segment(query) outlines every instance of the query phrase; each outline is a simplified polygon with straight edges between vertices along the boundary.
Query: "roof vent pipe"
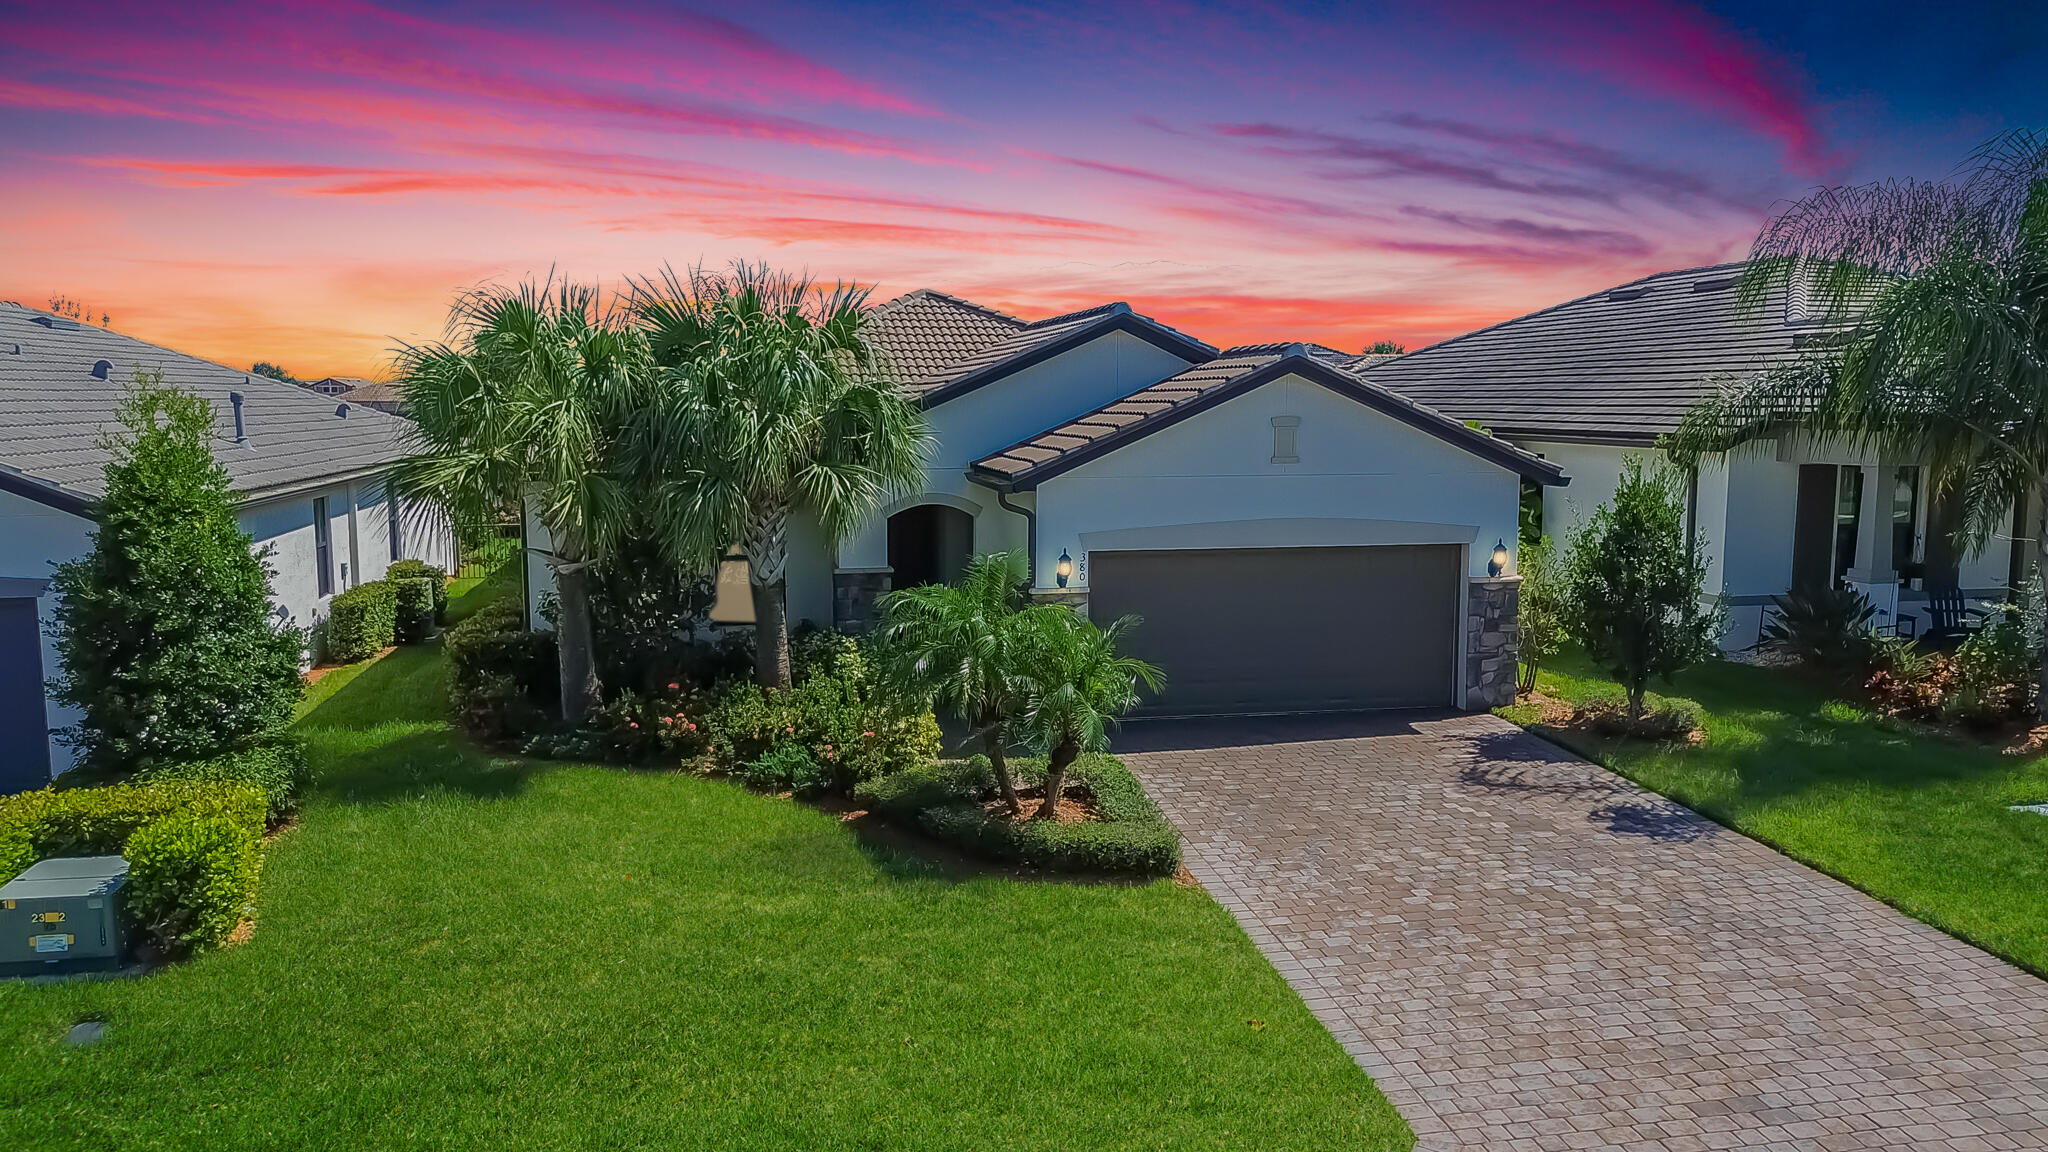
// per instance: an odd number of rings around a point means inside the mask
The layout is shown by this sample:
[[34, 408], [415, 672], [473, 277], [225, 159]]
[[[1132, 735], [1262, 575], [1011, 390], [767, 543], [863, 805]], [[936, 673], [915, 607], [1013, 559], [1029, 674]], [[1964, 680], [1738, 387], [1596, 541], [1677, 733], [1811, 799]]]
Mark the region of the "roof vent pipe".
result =
[[244, 395], [237, 390], [228, 394], [233, 409], [234, 431], [234, 442], [239, 444], [246, 442], [246, 435], [244, 413]]
[[94, 378], [103, 380], [108, 379], [112, 368], [111, 361], [102, 359], [95, 362], [91, 369], [91, 374]]
[[337, 406], [335, 414], [338, 418], [346, 418], [349, 410], [349, 406], [346, 402]]

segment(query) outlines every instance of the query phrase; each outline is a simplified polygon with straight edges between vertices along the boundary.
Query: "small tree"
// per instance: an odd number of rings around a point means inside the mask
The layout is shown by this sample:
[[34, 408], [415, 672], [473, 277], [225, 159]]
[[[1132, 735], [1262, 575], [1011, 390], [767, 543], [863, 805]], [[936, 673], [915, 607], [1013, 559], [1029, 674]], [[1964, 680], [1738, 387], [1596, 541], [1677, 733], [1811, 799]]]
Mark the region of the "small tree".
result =
[[1518, 692], [1533, 692], [1541, 665], [1560, 651], [1568, 638], [1568, 625], [1572, 615], [1571, 589], [1550, 537], [1540, 536], [1521, 547], [1517, 568], [1521, 579], [1519, 591], [1518, 656], [1520, 662]]
[[914, 692], [957, 710], [979, 736], [1006, 806], [1013, 816], [1021, 810], [1004, 754], [1012, 738], [1012, 728], [1023, 707], [1021, 673], [1029, 619], [1022, 559], [1018, 553], [1002, 552], [975, 556], [956, 585], [928, 585], [891, 592], [880, 603], [895, 676]]
[[1067, 771], [1082, 753], [1107, 750], [1109, 729], [1137, 705], [1139, 683], [1156, 693], [1165, 681], [1158, 668], [1118, 652], [1122, 636], [1140, 623], [1136, 616], [1123, 617], [1102, 629], [1065, 606], [1044, 605], [1030, 609], [1022, 622], [1021, 674], [1024, 710], [1017, 727], [1020, 735], [1048, 758], [1043, 801], [1033, 817], [1046, 820], [1055, 816]]
[[298, 378], [280, 365], [266, 361], [258, 361], [253, 364], [250, 370], [252, 374], [262, 376], [282, 382], [289, 383], [300, 383]]
[[56, 697], [84, 714], [65, 737], [94, 774], [123, 774], [153, 762], [173, 762], [211, 756], [283, 727], [300, 697], [304, 633], [274, 620], [269, 596], [271, 569], [237, 521], [227, 473], [212, 456], [213, 414], [207, 401], [161, 384], [161, 374], [137, 372], [132, 389], [115, 413], [122, 430], [102, 440], [115, 456], [105, 467], [105, 494], [95, 505], [92, 553], [58, 567], [53, 583], [59, 600], [56, 637], [61, 674], [54, 686]]
[[1566, 563], [1565, 583], [1572, 607], [1571, 633], [1597, 664], [1614, 675], [1626, 691], [1629, 720], [1642, 718], [1646, 688], [1651, 678], [1664, 679], [1716, 653], [1726, 611], [1720, 605], [1702, 606], [1707, 566], [1699, 548], [1685, 538], [1682, 505], [1668, 471], [1645, 474], [1640, 457], [1628, 457], [1612, 502], [1602, 503], [1574, 539]]

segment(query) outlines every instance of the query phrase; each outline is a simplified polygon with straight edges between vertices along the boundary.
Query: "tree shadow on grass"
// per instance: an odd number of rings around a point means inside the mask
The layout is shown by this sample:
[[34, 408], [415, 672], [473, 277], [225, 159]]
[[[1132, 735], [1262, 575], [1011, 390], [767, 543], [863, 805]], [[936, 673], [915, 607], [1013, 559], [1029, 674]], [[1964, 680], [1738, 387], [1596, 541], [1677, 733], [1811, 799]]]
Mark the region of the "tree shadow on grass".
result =
[[529, 778], [551, 767], [548, 763], [492, 754], [476, 746], [453, 729], [446, 716], [444, 666], [437, 644], [396, 650], [352, 672], [349, 679], [312, 707], [299, 721], [294, 731], [305, 740], [314, 772], [313, 794], [344, 803], [373, 804], [420, 798], [437, 790], [489, 800], [517, 794]]
[[853, 808], [846, 801], [829, 800], [804, 803], [837, 818], [860, 852], [879, 872], [893, 880], [956, 883], [992, 877], [1018, 881], [1087, 886], [1142, 887], [1162, 878], [1124, 874], [1050, 871], [1006, 864], [971, 855], [950, 844], [875, 813]]

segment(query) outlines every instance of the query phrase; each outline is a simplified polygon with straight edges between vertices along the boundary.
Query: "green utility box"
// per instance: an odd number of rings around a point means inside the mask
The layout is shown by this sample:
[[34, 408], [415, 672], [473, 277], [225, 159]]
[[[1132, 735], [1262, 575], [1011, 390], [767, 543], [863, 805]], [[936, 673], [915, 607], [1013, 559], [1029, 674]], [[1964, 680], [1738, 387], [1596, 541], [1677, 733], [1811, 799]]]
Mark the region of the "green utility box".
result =
[[50, 858], [33, 865], [0, 888], [0, 976], [49, 975], [118, 968], [125, 952], [120, 919], [119, 896], [127, 875], [127, 862], [120, 856]]

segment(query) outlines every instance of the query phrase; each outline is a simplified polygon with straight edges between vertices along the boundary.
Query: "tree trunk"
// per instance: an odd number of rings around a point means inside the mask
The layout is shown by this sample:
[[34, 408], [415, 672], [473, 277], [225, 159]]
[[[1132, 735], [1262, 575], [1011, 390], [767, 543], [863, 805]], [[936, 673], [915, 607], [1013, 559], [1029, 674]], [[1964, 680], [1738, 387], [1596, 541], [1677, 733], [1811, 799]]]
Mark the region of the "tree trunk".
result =
[[750, 510], [741, 547], [749, 562], [750, 585], [755, 612], [757, 682], [766, 687], [787, 689], [791, 684], [786, 607], [787, 520], [789, 509], [786, 501], [771, 498], [759, 502]]
[[1640, 684], [1632, 684], [1627, 687], [1627, 718], [1632, 724], [1640, 721], [1644, 715], [1645, 707], [1645, 686]]
[[[2036, 539], [2036, 563], [2042, 578], [2044, 600], [2048, 600], [2048, 487], [2040, 495], [2042, 507], [2035, 523]], [[2048, 642], [2044, 642], [2041, 651], [2041, 681], [2037, 688], [2036, 703], [2036, 714], [2039, 721], [2048, 722]], [[2036, 642], [2042, 642], [2045, 638], [2035, 637]], [[2027, 575], [2022, 572], [2022, 581]]]
[[560, 611], [557, 636], [561, 716], [566, 723], [576, 726], [601, 702], [601, 688], [595, 668], [588, 587], [588, 568], [583, 562], [570, 562], [557, 567], [555, 574]]
[[1005, 736], [1000, 723], [989, 723], [984, 726], [982, 739], [985, 753], [988, 757], [1002, 798], [1009, 813], [1014, 817], [1020, 813], [1021, 807], [1011, 775], [1007, 768], [1005, 752]]
[[1045, 782], [1045, 793], [1041, 805], [1034, 814], [1035, 819], [1051, 819], [1055, 816], [1059, 799], [1063, 790], [1065, 773], [1071, 764], [1078, 758], [1079, 748], [1077, 744], [1069, 742], [1055, 746], [1049, 758]]
[[762, 687], [786, 689], [791, 686], [792, 678], [786, 610], [786, 591], [784, 583], [779, 580], [771, 584], [750, 584], [755, 615], [756, 643], [756, 680]]

